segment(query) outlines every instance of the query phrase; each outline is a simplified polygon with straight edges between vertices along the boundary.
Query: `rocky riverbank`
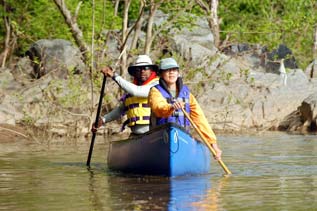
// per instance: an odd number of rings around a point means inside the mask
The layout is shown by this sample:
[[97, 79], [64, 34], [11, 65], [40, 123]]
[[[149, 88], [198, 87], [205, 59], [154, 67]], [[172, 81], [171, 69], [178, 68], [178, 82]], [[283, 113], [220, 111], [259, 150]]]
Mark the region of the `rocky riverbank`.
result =
[[[317, 103], [317, 73], [313, 72], [317, 63], [313, 62], [306, 70], [298, 69], [292, 53], [286, 46], [282, 45], [274, 51], [270, 52], [259, 46], [241, 45], [232, 45], [220, 51], [213, 46], [213, 38], [208, 25], [204, 22], [198, 22], [196, 28], [190, 31], [185, 29], [177, 33], [171, 32], [169, 42], [165, 51], [173, 52], [180, 65], [185, 84], [189, 86], [199, 102], [209, 122], [216, 131], [229, 132], [241, 132], [275, 130], [305, 133], [316, 133]], [[86, 69], [79, 56], [79, 50], [68, 41], [62, 40], [41, 40], [31, 45], [26, 57], [17, 58], [9, 67], [0, 69], [0, 124], [14, 126], [19, 125], [17, 133], [21, 128], [36, 128], [45, 133], [62, 135], [85, 135], [90, 134], [90, 130], [98, 103], [100, 87], [96, 86], [91, 87], [91, 81]], [[116, 106], [120, 97], [120, 92], [117, 85], [109, 78], [106, 85], [103, 113], [108, 112]], [[100, 133], [113, 134], [119, 133], [122, 119], [106, 126]], [[105, 53], [111, 56], [112, 64], [116, 63], [115, 57], [119, 54], [114, 40]], [[103, 76], [95, 69], [96, 76], [93, 80], [99, 80], [99, 86]], [[154, 51], [151, 56], [154, 61], [158, 60], [160, 55], [158, 51]], [[33, 55], [42, 55], [40, 63], [34, 60]], [[128, 73], [122, 76], [129, 80]]]

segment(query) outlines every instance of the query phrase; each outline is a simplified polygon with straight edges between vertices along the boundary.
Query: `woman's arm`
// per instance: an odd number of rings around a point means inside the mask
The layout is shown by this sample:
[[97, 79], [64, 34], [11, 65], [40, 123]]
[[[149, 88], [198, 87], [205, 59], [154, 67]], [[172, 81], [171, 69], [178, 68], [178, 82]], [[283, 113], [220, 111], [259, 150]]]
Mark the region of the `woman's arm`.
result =
[[167, 103], [166, 99], [165, 99], [159, 91], [154, 86], [150, 91], [148, 99], [149, 106], [150, 106], [156, 117], [167, 117], [173, 114], [174, 109], [171, 104]]
[[194, 96], [190, 93], [190, 110], [191, 108], [190, 116], [194, 123], [200, 131], [203, 137], [202, 138], [210, 143], [215, 152], [214, 158], [217, 160], [221, 160], [222, 152], [220, 148], [218, 147], [217, 142], [216, 136], [212, 129], [211, 128], [202, 110]]
[[212, 129], [211, 128], [201, 108], [194, 96], [191, 93], [190, 96], [190, 116], [193, 121], [198, 128], [202, 133], [205, 139], [209, 141], [212, 144], [217, 142], [216, 136]]

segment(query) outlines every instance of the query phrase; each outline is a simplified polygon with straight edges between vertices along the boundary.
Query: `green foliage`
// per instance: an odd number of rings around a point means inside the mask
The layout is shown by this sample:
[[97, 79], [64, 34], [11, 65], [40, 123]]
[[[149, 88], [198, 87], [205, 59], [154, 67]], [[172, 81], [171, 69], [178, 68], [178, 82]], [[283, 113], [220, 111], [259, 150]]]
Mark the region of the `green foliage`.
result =
[[[132, 0], [130, 4], [128, 17], [129, 21], [136, 21], [138, 19], [138, 15], [140, 7], [140, 4], [139, 0]], [[124, 3], [122, 0], [119, 5], [118, 12], [119, 17], [123, 17]]]
[[[17, 42], [18, 48], [16, 54], [23, 54], [32, 42], [39, 40], [37, 39], [61, 38], [72, 40], [70, 32], [69, 34], [69, 29], [65, 27], [60, 27], [63, 20], [60, 14], [56, 12], [56, 7], [52, 1], [46, 0], [6, 0], [6, 5], [11, 9], [4, 14], [9, 17], [14, 31], [18, 37]], [[0, 32], [4, 31], [4, 26], [2, 23], [0, 26]], [[0, 11], [4, 11], [4, 9], [1, 5]], [[2, 38], [5, 35], [1, 33]]]
[[[192, 28], [193, 24], [197, 18], [196, 14], [198, 13], [193, 13], [193, 7], [188, 7], [188, 5], [190, 1], [178, 0], [168, 0], [170, 1], [166, 1], [160, 6], [160, 10], [169, 15], [168, 20], [167, 18], [166, 23], [172, 21], [173, 21], [173, 29], [181, 30], [184, 28], [188, 28], [189, 30]], [[168, 29], [162, 30], [167, 34], [171, 28], [166, 28]]]
[[[113, 7], [112, 2], [108, 1], [100, 0], [95, 0], [95, 4], [94, 8], [91, 1], [85, 0], [81, 6], [78, 15], [78, 24], [80, 28], [84, 33], [84, 37], [88, 43], [90, 42], [92, 34], [92, 15], [94, 9], [95, 22], [95, 30], [96, 34], [101, 34], [102, 30], [111, 28], [112, 29], [121, 29], [121, 16], [115, 17], [113, 15]], [[68, 9], [72, 12], [73, 16], [75, 14], [75, 10], [79, 1], [77, 0], [68, 0], [66, 1]], [[56, 8], [54, 12], [59, 13]], [[66, 24], [63, 26], [67, 28]]]
[[[276, 48], [279, 44], [284, 44], [294, 51], [297, 61], [303, 69], [312, 59], [313, 35], [314, 26], [317, 22], [317, 4], [315, 0], [299, 0], [295, 1], [283, 0], [219, 0], [218, 16], [221, 20], [221, 39], [223, 40], [228, 34], [230, 43], [242, 43], [259, 44], [266, 46], [270, 49]], [[72, 35], [61, 14], [52, 0], [6, 0], [7, 10], [0, 4], [0, 48], [3, 48], [5, 33], [5, 26], [3, 20], [3, 16], [9, 17], [14, 31], [18, 37], [17, 42], [17, 55], [23, 54], [32, 42], [42, 39], [62, 38], [73, 41]], [[124, 2], [120, 0], [118, 16], [114, 17], [114, 8], [113, 1], [107, 0], [95, 0], [95, 5], [92, 5], [92, 1], [86, 0], [81, 1], [77, 0], [65, 0], [67, 7], [71, 12], [73, 16], [79, 2], [82, 2], [77, 18], [78, 24], [84, 35], [85, 40], [89, 43], [91, 42], [92, 28], [93, 23], [92, 18], [93, 10], [95, 17], [95, 36], [98, 43], [102, 42], [104, 38], [101, 35], [105, 29], [121, 29], [122, 14]], [[202, 9], [196, 3], [191, 7], [187, 6], [192, 2], [188, 0], [166, 0], [161, 4], [159, 9], [170, 15], [168, 21], [173, 20], [172, 29], [181, 29], [185, 27], [190, 30], [195, 19], [195, 16], [204, 17], [209, 14], [203, 13]], [[129, 12], [129, 21], [135, 21], [138, 15], [140, 4], [139, 0], [132, 0]], [[164, 26], [160, 36], [168, 36], [171, 27]], [[146, 1], [147, 5], [145, 12], [149, 10], [149, 1]]]
[[220, 75], [221, 77], [221, 81], [223, 81], [225, 85], [229, 85], [230, 83], [230, 81], [233, 76], [233, 74], [229, 72], [221, 71]]
[[[5, 34], [5, 26], [2, 18], [4, 15], [9, 17], [14, 30], [18, 37], [17, 42], [17, 50], [16, 55], [23, 55], [30, 45], [32, 43], [40, 39], [52, 39], [59, 38], [74, 41], [69, 28], [66, 24], [54, 1], [50, 0], [6, 0], [6, 4], [10, 9], [6, 12], [2, 5], [0, 5], [0, 14], [1, 18], [0, 31], [0, 38], [1, 42], [0, 47], [2, 46]], [[98, 35], [103, 29], [110, 28], [118, 29], [121, 27], [120, 22], [121, 18], [119, 17], [114, 18], [113, 15], [112, 3], [108, 1], [104, 4], [104, 0], [95, 0], [95, 30]], [[92, 6], [91, 1], [84, 0], [81, 6], [78, 15], [78, 24], [84, 34], [84, 38], [89, 42], [91, 41], [92, 21]], [[74, 14], [77, 6], [80, 1], [76, 0], [65, 0], [69, 10]]]
[[24, 115], [22, 119], [21, 118], [21, 123], [25, 125], [34, 125], [35, 121], [35, 119], [27, 113], [25, 112], [23, 112], [23, 116]]
[[270, 49], [276, 48], [280, 44], [284, 44], [293, 50], [297, 60], [300, 62], [300, 66], [303, 68], [312, 60], [313, 34], [314, 26], [317, 22], [317, 17], [316, 13], [317, 5], [315, 0], [300, 0], [296, 1], [280, 0], [238, 0], [234, 1], [226, 0], [220, 1], [219, 10], [219, 16], [222, 20], [221, 25], [222, 32], [221, 36], [223, 40], [229, 33], [230, 37], [230, 41], [236, 43], [243, 43], [243, 42], [266, 45]]

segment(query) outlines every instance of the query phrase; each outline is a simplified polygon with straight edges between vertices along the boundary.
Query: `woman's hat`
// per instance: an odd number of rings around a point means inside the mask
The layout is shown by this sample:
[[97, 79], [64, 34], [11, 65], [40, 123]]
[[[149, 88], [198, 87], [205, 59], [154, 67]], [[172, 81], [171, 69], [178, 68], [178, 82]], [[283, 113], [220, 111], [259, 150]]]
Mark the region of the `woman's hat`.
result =
[[159, 69], [160, 71], [169, 69], [174, 68], [179, 68], [179, 66], [175, 60], [176, 59], [170, 58], [164, 58], [166, 59], [162, 59], [160, 62], [160, 66]]
[[134, 72], [136, 68], [141, 67], [150, 67], [153, 71], [157, 71], [158, 68], [157, 65], [153, 64], [151, 58], [147, 55], [139, 55], [136, 60], [135, 63], [129, 66], [128, 69], [129, 74], [133, 76], [134, 75], [133, 72]]

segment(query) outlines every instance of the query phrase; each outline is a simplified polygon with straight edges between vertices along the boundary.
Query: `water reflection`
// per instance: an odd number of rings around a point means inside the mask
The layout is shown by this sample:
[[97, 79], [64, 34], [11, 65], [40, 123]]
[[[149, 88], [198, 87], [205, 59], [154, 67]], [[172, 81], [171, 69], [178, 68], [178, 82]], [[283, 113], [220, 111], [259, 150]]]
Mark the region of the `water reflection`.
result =
[[92, 208], [93, 206], [94, 210], [102, 210], [103, 204], [102, 199], [98, 194], [97, 190], [95, 186], [96, 186], [96, 181], [95, 177], [94, 172], [89, 166], [87, 169], [89, 173], [89, 181], [88, 186], [90, 194], [90, 198], [89, 200], [92, 204]]
[[212, 175], [206, 175], [204, 176], [200, 176], [185, 178], [175, 178], [171, 183], [171, 190], [170, 188], [171, 196], [169, 204], [168, 210], [174, 211], [175, 210], [205, 210], [211, 211], [209, 210], [217, 211], [219, 207], [219, 197], [223, 186], [228, 179], [227, 177], [221, 177], [219, 180], [212, 183]]
[[103, 202], [106, 196], [108, 203], [107, 208], [111, 210], [166, 210], [173, 211], [180, 210], [184, 211], [189, 210], [213, 210], [217, 211], [218, 209], [220, 192], [227, 178], [222, 178], [212, 186], [212, 177], [215, 175], [210, 175], [188, 176], [172, 178], [156, 176], [126, 176], [109, 172], [109, 174], [106, 178], [106, 182], [108, 187], [108, 191], [106, 195], [102, 195], [102, 201], [98, 192], [98, 181], [95, 177], [99, 174], [98, 171], [90, 169], [90, 180], [89, 189], [91, 193], [92, 204], [95, 210], [101, 210], [105, 205]]

